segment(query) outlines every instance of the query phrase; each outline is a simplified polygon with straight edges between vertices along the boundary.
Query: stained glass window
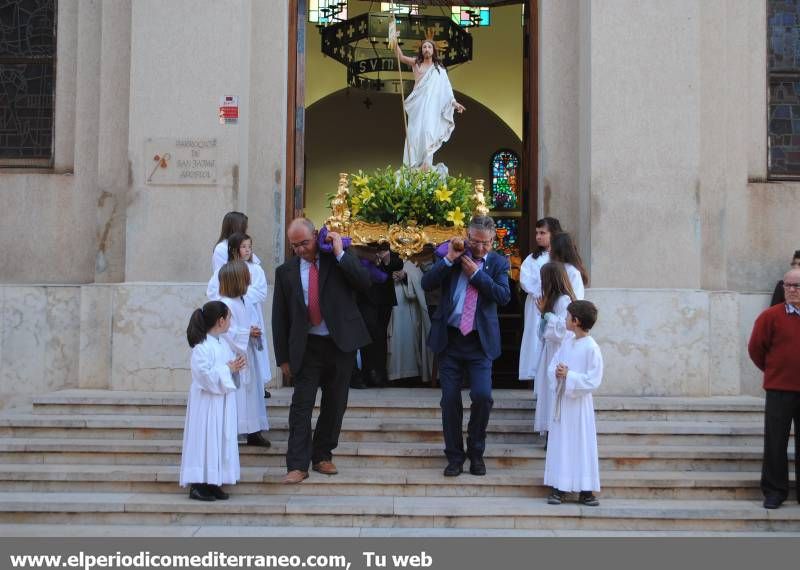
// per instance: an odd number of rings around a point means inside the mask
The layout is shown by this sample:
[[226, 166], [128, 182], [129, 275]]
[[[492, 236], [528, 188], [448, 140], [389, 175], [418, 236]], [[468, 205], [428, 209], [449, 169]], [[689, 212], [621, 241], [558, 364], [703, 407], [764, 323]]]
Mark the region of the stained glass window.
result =
[[0, 159], [6, 160], [23, 159], [50, 159], [52, 153], [54, 110], [55, 76], [55, 0], [0, 0]]
[[769, 146], [769, 174], [776, 176], [800, 176], [800, 0], [768, 0], [768, 42], [769, 110], [768, 136]]
[[514, 209], [519, 207], [519, 168], [520, 162], [517, 154], [508, 150], [501, 150], [494, 154], [492, 158], [491, 199], [491, 209]]
[[490, 7], [452, 6], [451, 11], [451, 17], [453, 21], [463, 27], [485, 26], [489, 26], [491, 21]]
[[396, 14], [417, 15], [419, 14], [419, 6], [415, 5], [407, 5], [390, 2], [381, 2], [381, 12], [392, 12]]
[[519, 250], [518, 242], [519, 232], [519, 218], [514, 218], [496, 217], [494, 219], [497, 230], [494, 246], [497, 251], [507, 255], [518, 254]]
[[308, 0], [308, 21], [322, 26], [333, 23], [345, 20], [347, 19], [347, 0]]

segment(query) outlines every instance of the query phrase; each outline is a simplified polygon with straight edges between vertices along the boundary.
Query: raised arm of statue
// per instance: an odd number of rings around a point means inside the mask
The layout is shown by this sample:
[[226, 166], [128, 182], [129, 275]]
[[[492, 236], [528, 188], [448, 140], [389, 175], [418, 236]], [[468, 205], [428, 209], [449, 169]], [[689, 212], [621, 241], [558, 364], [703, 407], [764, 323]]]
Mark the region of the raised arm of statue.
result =
[[415, 58], [404, 55], [399, 45], [399, 32], [395, 37], [394, 45], [396, 54], [400, 61], [413, 69], [416, 62]]

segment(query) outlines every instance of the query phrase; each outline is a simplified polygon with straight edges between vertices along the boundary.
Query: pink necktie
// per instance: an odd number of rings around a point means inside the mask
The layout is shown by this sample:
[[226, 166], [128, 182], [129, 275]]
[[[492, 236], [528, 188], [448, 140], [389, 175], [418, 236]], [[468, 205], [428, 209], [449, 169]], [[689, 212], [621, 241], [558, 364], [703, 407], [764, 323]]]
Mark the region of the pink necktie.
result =
[[309, 320], [312, 326], [316, 326], [320, 325], [322, 321], [322, 317], [319, 299], [319, 288], [318, 269], [315, 263], [311, 263], [309, 269], [308, 294], [308, 312]]
[[[474, 330], [474, 322], [478, 296], [478, 289], [468, 282], [466, 293], [466, 295], [463, 306], [459, 329], [464, 337]], [[483, 262], [482, 258], [475, 261], [480, 267]]]

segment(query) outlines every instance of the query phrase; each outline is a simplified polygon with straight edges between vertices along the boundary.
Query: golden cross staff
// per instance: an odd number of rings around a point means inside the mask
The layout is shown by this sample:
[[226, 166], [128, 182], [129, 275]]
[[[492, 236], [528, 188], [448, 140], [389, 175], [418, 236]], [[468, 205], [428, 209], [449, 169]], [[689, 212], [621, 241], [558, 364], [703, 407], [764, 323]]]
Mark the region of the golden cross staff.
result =
[[[388, 36], [388, 45], [389, 49], [394, 49], [397, 59], [399, 76], [400, 78], [401, 104], [403, 118], [405, 139], [405, 155], [411, 160], [410, 154], [408, 151], [408, 132], [407, 119], [404, 100], [405, 100], [403, 79], [397, 33], [396, 28], [396, 19], [394, 9], [394, 3], [392, 0], [390, 7], [391, 16], [390, 18]], [[397, 49], [394, 48], [397, 43]]]

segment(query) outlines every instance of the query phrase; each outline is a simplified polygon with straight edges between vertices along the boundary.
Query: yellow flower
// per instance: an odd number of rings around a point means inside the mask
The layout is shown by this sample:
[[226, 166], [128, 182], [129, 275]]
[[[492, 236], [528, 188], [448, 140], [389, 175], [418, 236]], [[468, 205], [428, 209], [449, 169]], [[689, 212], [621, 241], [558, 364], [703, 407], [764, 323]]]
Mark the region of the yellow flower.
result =
[[435, 191], [435, 196], [439, 202], [450, 202], [450, 198], [454, 192], [447, 189], [447, 188], [443, 186]]
[[463, 227], [464, 223], [465, 213], [460, 210], [460, 207], [457, 206], [455, 209], [447, 213], [446, 220], [453, 222], [455, 228]]
[[360, 170], [358, 175], [353, 175], [352, 181], [354, 186], [358, 188], [365, 188], [369, 182], [369, 177], [366, 175], [362, 175]]
[[374, 193], [368, 188], [364, 188], [360, 194], [359, 197], [362, 204], [366, 204], [370, 199], [374, 197]]

